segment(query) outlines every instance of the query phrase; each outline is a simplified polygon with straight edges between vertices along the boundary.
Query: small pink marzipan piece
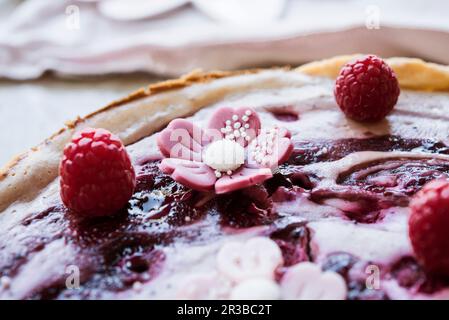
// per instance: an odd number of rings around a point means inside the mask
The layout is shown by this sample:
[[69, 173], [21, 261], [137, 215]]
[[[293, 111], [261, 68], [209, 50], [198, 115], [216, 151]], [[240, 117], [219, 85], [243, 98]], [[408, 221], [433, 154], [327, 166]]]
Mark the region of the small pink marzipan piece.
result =
[[266, 237], [255, 237], [243, 242], [229, 242], [223, 245], [217, 256], [217, 267], [220, 273], [235, 283], [239, 283], [250, 279], [257, 278], [274, 279], [276, 269], [283, 264], [282, 252], [276, 243], [272, 240]]
[[178, 290], [176, 297], [177, 299], [186, 300], [217, 300], [228, 299], [231, 290], [231, 286], [230, 282], [225, 279], [221, 278], [216, 272], [209, 273], [188, 275], [187, 278], [183, 280], [180, 287]]
[[345, 300], [347, 293], [347, 288], [344, 279], [337, 273], [329, 271], [323, 272], [319, 266], [310, 262], [303, 262], [289, 268], [281, 280], [281, 294], [282, 298], [290, 300]]

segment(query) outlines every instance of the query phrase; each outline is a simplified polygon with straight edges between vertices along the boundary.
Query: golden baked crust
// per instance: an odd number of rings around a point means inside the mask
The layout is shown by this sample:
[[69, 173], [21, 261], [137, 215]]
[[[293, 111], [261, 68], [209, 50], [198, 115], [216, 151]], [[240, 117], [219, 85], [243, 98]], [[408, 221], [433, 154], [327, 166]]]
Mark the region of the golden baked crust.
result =
[[[420, 59], [413, 58], [393, 57], [384, 60], [393, 68], [398, 78], [401, 87], [406, 89], [432, 91], [449, 91], [449, 66], [440, 65], [432, 63], [426, 62]], [[296, 70], [310, 75], [336, 78], [341, 67], [349, 61], [354, 59], [362, 55], [345, 55], [338, 56], [328, 59], [313, 62], [300, 66]]]
[[[87, 116], [67, 123], [65, 127], [36, 147], [10, 161], [0, 172], [0, 212], [17, 200], [27, 201], [33, 197], [58, 176], [58, 166], [63, 147], [69, 140], [74, 131], [87, 126], [106, 128], [117, 134], [128, 145], [158, 130], [174, 118], [187, 116], [206, 106], [223, 98], [229, 93], [254, 89], [281, 87], [289, 84], [289, 79], [283, 79], [282, 74], [271, 77], [265, 75], [265, 70], [245, 70], [241, 71], [219, 71], [207, 72], [195, 71], [178, 79], [161, 82], [139, 90], [120, 100], [113, 102], [105, 107]], [[449, 91], [449, 67], [425, 62], [419, 59], [405, 58], [390, 58], [386, 60], [397, 74], [401, 87], [408, 89]], [[285, 73], [298, 72], [314, 76], [335, 78], [341, 66], [359, 55], [346, 55], [309, 63], [290, 71], [286, 68], [272, 70]], [[230, 77], [236, 81], [215, 81]]]

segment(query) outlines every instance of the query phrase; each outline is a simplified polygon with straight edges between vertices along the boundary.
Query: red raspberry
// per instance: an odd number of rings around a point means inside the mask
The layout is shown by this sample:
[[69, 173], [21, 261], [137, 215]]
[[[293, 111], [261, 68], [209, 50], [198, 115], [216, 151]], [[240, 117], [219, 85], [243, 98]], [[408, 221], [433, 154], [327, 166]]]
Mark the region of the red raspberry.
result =
[[74, 135], [72, 142], [66, 145], [60, 167], [60, 174], [61, 198], [66, 207], [82, 215], [101, 216], [109, 215], [124, 207], [133, 194], [135, 183], [135, 173], [128, 154], [119, 138], [104, 129], [86, 129]]
[[393, 108], [397, 102], [400, 91], [398, 82], [394, 71], [379, 57], [372, 55], [368, 55], [353, 62], [347, 63], [341, 70], [335, 84], [334, 93], [336, 102], [347, 117], [357, 121], [366, 122], [378, 121], [384, 118]]
[[416, 256], [418, 260], [428, 272], [441, 275], [449, 276], [449, 180], [437, 180], [429, 183], [423, 187], [423, 189], [414, 196], [410, 204], [411, 214], [409, 220], [409, 234]]

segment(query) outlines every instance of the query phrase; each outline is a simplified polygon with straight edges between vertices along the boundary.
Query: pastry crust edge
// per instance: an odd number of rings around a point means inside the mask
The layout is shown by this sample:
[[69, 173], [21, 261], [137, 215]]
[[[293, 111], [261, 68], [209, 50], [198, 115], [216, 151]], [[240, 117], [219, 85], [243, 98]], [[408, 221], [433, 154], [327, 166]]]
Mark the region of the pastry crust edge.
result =
[[[27, 177], [29, 168], [34, 164], [31, 156], [46, 152], [43, 147], [53, 143], [57, 145], [55, 151], [61, 154], [64, 145], [62, 137], [76, 130], [89, 120], [99, 115], [109, 114], [118, 108], [123, 107], [142, 99], [162, 93], [185, 88], [194, 84], [207, 83], [218, 79], [256, 73], [267, 69], [252, 69], [236, 71], [218, 71], [204, 72], [196, 70], [177, 79], [159, 82], [140, 89], [121, 99], [114, 101], [106, 106], [84, 117], [79, 117], [73, 121], [67, 122], [66, 126], [37, 146], [9, 161], [0, 171], [0, 212], [19, 199], [28, 191], [24, 186], [27, 185], [27, 180], [33, 180]], [[429, 91], [449, 91], [449, 66], [426, 62], [420, 59], [399, 57], [384, 59], [393, 69], [397, 75], [401, 88], [414, 90]], [[293, 70], [312, 76], [335, 78], [344, 64], [362, 55], [356, 54], [354, 55], [344, 55], [305, 64]], [[44, 171], [41, 180], [35, 187], [39, 190], [55, 179], [55, 170], [43, 167]], [[125, 144], [129, 144], [136, 141], [129, 141]], [[290, 70], [286, 66], [284, 70]], [[173, 114], [173, 118], [178, 115]]]

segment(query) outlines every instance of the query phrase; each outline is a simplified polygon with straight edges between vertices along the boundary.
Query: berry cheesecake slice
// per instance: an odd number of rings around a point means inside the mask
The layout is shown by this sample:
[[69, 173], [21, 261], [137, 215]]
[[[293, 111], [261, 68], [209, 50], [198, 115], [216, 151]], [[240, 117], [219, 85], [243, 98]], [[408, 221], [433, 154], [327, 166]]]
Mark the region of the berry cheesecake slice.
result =
[[449, 299], [449, 209], [449, 117], [449, 68], [414, 59], [344, 56], [305, 65], [295, 70], [277, 69], [234, 72], [193, 73], [182, 78], [153, 85], [82, 119], [78, 119], [31, 151], [15, 159], [0, 172], [0, 299]]

